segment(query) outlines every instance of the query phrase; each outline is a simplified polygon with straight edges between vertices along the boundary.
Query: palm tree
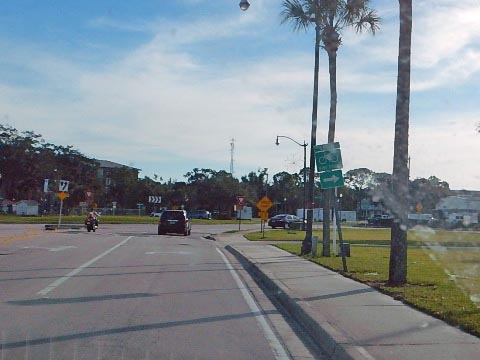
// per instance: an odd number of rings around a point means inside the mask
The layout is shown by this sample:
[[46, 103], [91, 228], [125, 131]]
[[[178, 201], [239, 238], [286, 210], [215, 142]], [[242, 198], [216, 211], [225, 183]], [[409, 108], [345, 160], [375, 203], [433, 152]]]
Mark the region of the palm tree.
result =
[[392, 180], [393, 192], [397, 206], [396, 213], [399, 221], [394, 223], [391, 230], [391, 247], [389, 267], [389, 284], [393, 286], [404, 285], [407, 280], [407, 231], [406, 224], [408, 209], [408, 183], [409, 179], [408, 158], [409, 109], [410, 95], [411, 40], [412, 24], [412, 0], [399, 0], [400, 25], [399, 44], [396, 112], [393, 167]]
[[[282, 13], [283, 19], [282, 23], [292, 20], [295, 31], [302, 29], [306, 31], [311, 25], [315, 25], [315, 31], [316, 35], [315, 48], [314, 90], [313, 97], [312, 124], [310, 160], [310, 168], [308, 194], [308, 200], [309, 208], [313, 203], [314, 170], [315, 166], [314, 148], [316, 144], [317, 113], [318, 103], [318, 87], [319, 51], [320, 43], [327, 52], [329, 61], [330, 87], [330, 111], [328, 137], [328, 142], [333, 144], [335, 136], [335, 130], [337, 99], [336, 78], [336, 58], [338, 49], [341, 44], [341, 31], [347, 27], [354, 27], [358, 33], [366, 28], [374, 34], [378, 29], [380, 20], [375, 11], [368, 7], [369, 0], [284, 0]], [[330, 218], [329, 211], [324, 211], [323, 232], [323, 256], [330, 256]], [[307, 230], [305, 239], [302, 246], [302, 254], [308, 253], [311, 246], [312, 226], [313, 214], [310, 208], [307, 214]], [[324, 209], [330, 209], [330, 197], [328, 193], [324, 201]]]

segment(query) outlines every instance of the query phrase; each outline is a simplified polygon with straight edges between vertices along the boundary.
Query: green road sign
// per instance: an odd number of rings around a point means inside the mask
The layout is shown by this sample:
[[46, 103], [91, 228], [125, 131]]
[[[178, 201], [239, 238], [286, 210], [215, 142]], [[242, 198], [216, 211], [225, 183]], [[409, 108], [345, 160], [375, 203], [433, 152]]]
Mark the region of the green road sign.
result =
[[320, 185], [322, 189], [326, 189], [344, 186], [344, 180], [343, 175], [341, 170], [335, 170], [331, 171], [327, 171], [320, 173]]
[[340, 146], [341, 145], [337, 142], [331, 143], [320, 145], [315, 146], [314, 149], [317, 168], [317, 172], [327, 171], [337, 169], [342, 169], [343, 167]]

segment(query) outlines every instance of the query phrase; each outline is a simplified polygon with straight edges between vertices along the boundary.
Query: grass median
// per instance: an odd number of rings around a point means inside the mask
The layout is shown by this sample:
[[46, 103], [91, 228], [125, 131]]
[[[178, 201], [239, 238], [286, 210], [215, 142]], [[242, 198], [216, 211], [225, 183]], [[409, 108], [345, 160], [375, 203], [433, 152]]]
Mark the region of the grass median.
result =
[[[476, 249], [467, 251], [468, 256], [461, 250], [457, 250], [455, 262], [445, 253], [443, 259], [426, 249], [417, 248], [408, 250], [408, 284], [403, 287], [391, 287], [386, 285], [388, 278], [388, 269], [390, 249], [383, 247], [363, 247], [355, 246], [351, 248], [352, 257], [347, 258], [348, 272], [343, 274], [341, 257], [317, 257], [305, 256], [306, 259], [333, 270], [353, 279], [366, 283], [375, 288], [421, 310], [475, 335], [480, 337], [480, 303], [473, 298], [480, 290], [480, 283], [478, 273], [472, 274], [468, 279], [449, 270], [455, 268], [459, 271], [464, 266], [471, 270], [471, 265], [480, 263], [480, 252]], [[282, 249], [295, 254], [299, 254], [301, 244], [293, 243], [285, 243], [275, 245]], [[466, 263], [465, 258], [469, 259]]]
[[[109, 215], [102, 215], [99, 217], [100, 223], [109, 224], [157, 224], [160, 219], [157, 217], [130, 215], [119, 215], [115, 216]], [[9, 224], [54, 224], [58, 223], [59, 215], [35, 216], [26, 216], [4, 215], [0, 215], [0, 223]], [[238, 220], [219, 220], [213, 219], [209, 220], [201, 219], [192, 219], [192, 224], [207, 225], [238, 224]], [[72, 215], [62, 215], [62, 223], [67, 224], [83, 224], [86, 216]], [[260, 219], [254, 219], [252, 220], [242, 220], [242, 224], [260, 224]]]
[[[436, 230], [419, 227], [408, 231], [408, 244], [411, 246], [419, 246], [428, 244], [433, 246], [437, 245], [446, 246], [480, 246], [480, 232], [468, 231], [458, 231]], [[390, 245], [390, 229], [384, 228], [355, 228], [342, 228], [342, 232], [344, 241], [354, 244], [385, 245]], [[305, 231], [276, 229], [277, 230], [266, 230], [264, 234], [261, 232], [253, 232], [246, 235], [246, 238], [252, 241], [302, 241], [305, 237]], [[321, 229], [313, 231], [313, 235], [318, 237], [321, 243], [323, 233]], [[333, 228], [330, 231], [331, 239], [333, 236]]]

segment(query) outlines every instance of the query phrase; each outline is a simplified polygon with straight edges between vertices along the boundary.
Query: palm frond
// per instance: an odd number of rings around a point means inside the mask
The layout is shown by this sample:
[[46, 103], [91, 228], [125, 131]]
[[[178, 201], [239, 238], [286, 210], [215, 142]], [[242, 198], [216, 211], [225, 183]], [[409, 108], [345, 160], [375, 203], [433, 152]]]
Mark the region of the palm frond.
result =
[[300, 0], [284, 0], [282, 5], [283, 9], [281, 12], [282, 19], [281, 23], [292, 22], [293, 24], [294, 30], [298, 31], [298, 30], [302, 29], [306, 30], [311, 25], [312, 21], [311, 17], [308, 12], [308, 8], [305, 1], [301, 2]]
[[368, 29], [374, 35], [380, 28], [381, 19], [377, 14], [375, 10], [367, 9], [366, 11], [362, 12], [360, 17], [354, 23], [354, 27], [357, 32], [361, 32], [365, 29]]

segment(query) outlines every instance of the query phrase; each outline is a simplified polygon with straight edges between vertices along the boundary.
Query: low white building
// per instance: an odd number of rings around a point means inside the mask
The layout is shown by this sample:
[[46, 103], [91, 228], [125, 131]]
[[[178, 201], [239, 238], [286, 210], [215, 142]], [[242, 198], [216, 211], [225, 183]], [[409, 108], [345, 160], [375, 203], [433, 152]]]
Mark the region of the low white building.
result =
[[478, 215], [480, 212], [480, 197], [472, 194], [460, 194], [458, 195], [448, 196], [441, 199], [436, 206], [435, 211], [438, 216], [448, 222], [455, 222], [464, 219], [469, 223], [478, 223]]
[[[340, 217], [342, 221], [357, 221], [357, 215], [356, 211], [339, 211], [339, 217]], [[313, 220], [316, 221], [323, 221], [323, 208], [314, 208], [313, 211]], [[303, 209], [297, 209], [296, 214], [297, 217], [303, 218]]]
[[251, 207], [243, 206], [242, 210], [236, 210], [236, 219], [239, 220], [239, 219], [246, 220], [252, 220], [253, 216], [252, 215], [252, 209]]
[[15, 205], [15, 212], [17, 216], [38, 216], [39, 207], [39, 203], [37, 201], [33, 200], [20, 200], [22, 201], [18, 201]]

